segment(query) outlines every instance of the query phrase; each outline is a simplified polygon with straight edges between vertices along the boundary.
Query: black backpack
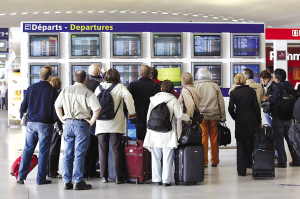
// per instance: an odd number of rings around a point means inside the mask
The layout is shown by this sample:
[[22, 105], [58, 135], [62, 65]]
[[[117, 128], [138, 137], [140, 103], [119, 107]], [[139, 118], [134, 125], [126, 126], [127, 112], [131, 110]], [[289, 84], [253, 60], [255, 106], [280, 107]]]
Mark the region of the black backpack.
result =
[[108, 89], [104, 89], [101, 84], [99, 87], [101, 92], [100, 93], [97, 97], [99, 102], [101, 106], [101, 110], [99, 115], [97, 119], [100, 120], [111, 120], [115, 118], [116, 113], [117, 113], [120, 106], [122, 99], [120, 102], [117, 108], [116, 112], [114, 112], [114, 102], [110, 92], [117, 84], [112, 84]]
[[278, 85], [280, 89], [280, 92], [279, 97], [277, 101], [274, 106], [273, 113], [275, 116], [283, 120], [289, 120], [293, 118], [293, 112], [294, 106], [296, 99], [285, 89], [280, 85]]
[[[150, 114], [150, 116], [147, 124], [147, 128], [157, 132], [168, 132], [172, 130], [172, 120], [170, 120], [170, 114], [169, 110], [167, 106], [167, 103], [163, 102], [153, 108]], [[173, 115], [172, 118], [173, 120]]]

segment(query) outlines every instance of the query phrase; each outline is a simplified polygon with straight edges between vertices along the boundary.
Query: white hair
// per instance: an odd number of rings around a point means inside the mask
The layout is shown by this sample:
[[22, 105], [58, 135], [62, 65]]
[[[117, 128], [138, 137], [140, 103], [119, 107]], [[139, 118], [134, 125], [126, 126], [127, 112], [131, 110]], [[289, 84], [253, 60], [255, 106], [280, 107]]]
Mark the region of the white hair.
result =
[[204, 79], [208, 80], [211, 79], [211, 74], [209, 70], [205, 67], [200, 67], [202, 68], [199, 68], [197, 72], [198, 80], [202, 80]]

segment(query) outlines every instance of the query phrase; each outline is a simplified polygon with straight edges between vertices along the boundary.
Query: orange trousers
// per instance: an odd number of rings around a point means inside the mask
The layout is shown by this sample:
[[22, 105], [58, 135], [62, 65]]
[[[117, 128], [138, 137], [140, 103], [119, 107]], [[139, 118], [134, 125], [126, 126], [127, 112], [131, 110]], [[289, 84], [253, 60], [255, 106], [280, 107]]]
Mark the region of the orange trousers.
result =
[[204, 119], [202, 123], [200, 124], [202, 131], [202, 143], [204, 147], [204, 152], [205, 166], [209, 165], [208, 164], [208, 140], [210, 137], [211, 153], [211, 164], [216, 165], [220, 164], [219, 163], [219, 152], [218, 137], [218, 133], [217, 129], [218, 129], [219, 120], [208, 120]]

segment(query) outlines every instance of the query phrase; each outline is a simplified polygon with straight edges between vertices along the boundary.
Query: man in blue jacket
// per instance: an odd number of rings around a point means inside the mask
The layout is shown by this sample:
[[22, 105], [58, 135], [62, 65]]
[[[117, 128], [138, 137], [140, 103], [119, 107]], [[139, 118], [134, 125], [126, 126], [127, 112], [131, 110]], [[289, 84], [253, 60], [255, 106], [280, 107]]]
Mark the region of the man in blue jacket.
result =
[[[286, 81], [286, 72], [282, 69], [276, 69], [274, 72], [274, 80], [277, 84], [272, 95], [272, 96], [263, 98], [264, 101], [270, 101], [271, 105], [272, 127], [273, 131], [275, 144], [275, 148], [278, 153], [278, 163], [275, 164], [275, 168], [276, 167], [286, 168], [287, 164], [287, 158], [284, 145], [284, 137], [289, 145], [288, 132], [290, 128], [292, 123], [293, 113], [293, 108], [295, 101], [296, 97], [295, 93], [294, 88], [290, 82]], [[290, 102], [284, 104], [281, 99], [284, 93], [282, 92], [286, 92]], [[290, 164], [292, 166], [297, 166], [292, 163], [297, 160], [293, 160]], [[290, 109], [289, 113], [282, 113]], [[281, 106], [285, 105], [285, 107]], [[289, 152], [293, 153], [292, 151]]]
[[24, 180], [26, 179], [30, 165], [33, 153], [38, 141], [39, 143], [38, 173], [37, 176], [37, 184], [41, 185], [44, 184], [50, 184], [51, 180], [46, 180], [47, 170], [47, 165], [49, 157], [50, 146], [52, 138], [53, 132], [53, 123], [58, 120], [58, 118], [55, 111], [54, 104], [58, 94], [57, 90], [49, 83], [51, 79], [52, 75], [52, 70], [51, 66], [44, 66], [39, 73], [41, 81], [30, 86], [28, 88], [20, 109], [20, 118], [22, 118], [24, 113], [27, 112], [27, 124], [26, 131], [25, 144], [19, 170], [19, 174], [17, 184], [24, 184]]

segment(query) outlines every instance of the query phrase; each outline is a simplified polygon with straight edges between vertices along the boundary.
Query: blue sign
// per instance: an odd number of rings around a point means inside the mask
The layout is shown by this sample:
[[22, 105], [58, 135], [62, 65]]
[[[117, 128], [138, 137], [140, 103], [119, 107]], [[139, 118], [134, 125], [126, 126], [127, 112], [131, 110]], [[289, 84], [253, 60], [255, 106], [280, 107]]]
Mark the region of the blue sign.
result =
[[8, 53], [9, 51], [9, 47], [8, 43], [9, 37], [9, 29], [7, 28], [0, 28], [0, 54], [3, 53]]
[[23, 32], [41, 32], [39, 33], [48, 32], [202, 32], [219, 33], [223, 32], [238, 33], [264, 33], [264, 24], [246, 24], [224, 23], [110, 23], [104, 22], [106, 23], [23, 23]]

